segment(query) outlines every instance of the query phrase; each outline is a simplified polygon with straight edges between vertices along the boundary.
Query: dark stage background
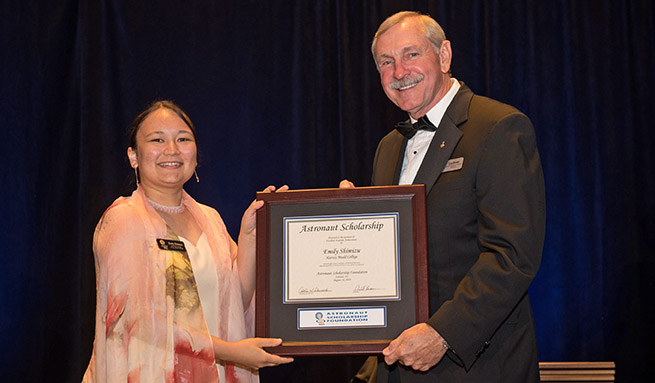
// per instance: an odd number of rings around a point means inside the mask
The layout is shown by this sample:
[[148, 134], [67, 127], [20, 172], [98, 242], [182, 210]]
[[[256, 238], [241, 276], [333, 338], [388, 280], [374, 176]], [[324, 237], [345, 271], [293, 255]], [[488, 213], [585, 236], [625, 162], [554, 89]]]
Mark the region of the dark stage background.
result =
[[[548, 224], [542, 267], [530, 290], [538, 329], [540, 356], [543, 361], [616, 360], [618, 382], [644, 382], [655, 373], [654, 251], [651, 240], [655, 234], [654, 133], [655, 7], [651, 0], [635, 1], [345, 1], [55, 1], [4, 0], [0, 9], [0, 121], [2, 128], [0, 207], [0, 332], [0, 382], [78, 382], [90, 357], [93, 336], [95, 275], [91, 243], [93, 229], [103, 210], [118, 196], [129, 194], [135, 185], [126, 157], [127, 127], [134, 115], [154, 98], [171, 98], [186, 108], [198, 128], [201, 157], [200, 183], [189, 183], [187, 190], [198, 200], [219, 209], [234, 236], [242, 212], [258, 190], [269, 184], [288, 184], [293, 188], [335, 187], [343, 177], [367, 186], [377, 141], [406, 116], [385, 98], [368, 47], [379, 22], [398, 10], [413, 9], [431, 14], [442, 24], [454, 50], [453, 74], [477, 92], [516, 106], [532, 118], [537, 133], [547, 185]], [[299, 359], [295, 364], [262, 371], [263, 382], [344, 382], [357, 362], [339, 358]]]

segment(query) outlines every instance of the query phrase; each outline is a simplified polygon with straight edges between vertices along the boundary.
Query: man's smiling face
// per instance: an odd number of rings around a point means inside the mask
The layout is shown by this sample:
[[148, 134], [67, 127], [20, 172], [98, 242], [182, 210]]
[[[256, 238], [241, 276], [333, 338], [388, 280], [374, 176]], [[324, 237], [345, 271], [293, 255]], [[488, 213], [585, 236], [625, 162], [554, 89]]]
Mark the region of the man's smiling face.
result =
[[400, 108], [416, 119], [426, 114], [450, 89], [450, 44], [445, 39], [438, 55], [434, 46], [428, 39], [423, 26], [417, 18], [408, 18], [388, 29], [378, 37], [375, 47], [375, 55], [382, 86], [389, 99]]

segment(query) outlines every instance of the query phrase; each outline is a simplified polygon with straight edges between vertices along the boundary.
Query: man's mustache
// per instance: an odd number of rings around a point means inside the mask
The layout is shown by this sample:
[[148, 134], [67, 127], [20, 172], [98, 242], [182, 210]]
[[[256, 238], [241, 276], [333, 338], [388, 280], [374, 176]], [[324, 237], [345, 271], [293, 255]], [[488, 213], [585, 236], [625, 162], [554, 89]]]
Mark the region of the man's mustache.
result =
[[413, 77], [409, 77], [393, 81], [393, 82], [389, 84], [390, 89], [398, 90], [404, 88], [410, 87], [417, 84], [423, 80], [424, 79], [424, 75], [419, 74], [419, 75]]

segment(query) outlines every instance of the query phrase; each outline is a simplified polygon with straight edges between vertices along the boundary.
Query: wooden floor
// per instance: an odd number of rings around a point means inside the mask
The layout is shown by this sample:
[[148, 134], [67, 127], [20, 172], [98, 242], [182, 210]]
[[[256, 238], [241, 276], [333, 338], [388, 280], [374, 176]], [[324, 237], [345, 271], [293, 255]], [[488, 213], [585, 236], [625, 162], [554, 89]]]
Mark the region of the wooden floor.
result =
[[539, 362], [541, 382], [615, 382], [615, 362]]

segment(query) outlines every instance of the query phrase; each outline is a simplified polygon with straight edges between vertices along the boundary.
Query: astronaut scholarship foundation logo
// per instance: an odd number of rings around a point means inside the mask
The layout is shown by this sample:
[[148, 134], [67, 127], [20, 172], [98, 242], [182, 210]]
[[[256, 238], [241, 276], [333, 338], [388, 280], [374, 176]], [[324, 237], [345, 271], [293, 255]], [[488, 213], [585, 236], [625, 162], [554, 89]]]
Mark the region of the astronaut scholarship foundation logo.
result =
[[335, 328], [383, 327], [386, 327], [386, 306], [377, 306], [375, 307], [358, 307], [336, 308], [326, 308], [314, 309], [302, 308], [298, 309], [298, 329]]
[[316, 323], [319, 325], [325, 325], [325, 323], [323, 319], [323, 315], [322, 312], [317, 312], [315, 315], [316, 319]]

